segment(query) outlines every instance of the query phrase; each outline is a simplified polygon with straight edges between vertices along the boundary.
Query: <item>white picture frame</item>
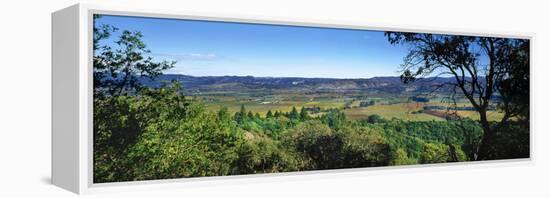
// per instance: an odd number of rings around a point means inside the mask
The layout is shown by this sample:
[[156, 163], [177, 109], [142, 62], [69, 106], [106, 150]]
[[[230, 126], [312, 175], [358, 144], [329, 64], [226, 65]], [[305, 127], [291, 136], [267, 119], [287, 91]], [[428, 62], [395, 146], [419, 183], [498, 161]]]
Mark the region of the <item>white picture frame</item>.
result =
[[[533, 126], [530, 132], [530, 158], [524, 159], [498, 160], [479, 162], [466, 162], [445, 164], [397, 166], [298, 172], [269, 174], [191, 178], [113, 183], [94, 184], [92, 178], [93, 163], [92, 154], [93, 145], [92, 128], [92, 88], [92, 30], [93, 14], [104, 14], [183, 19], [197, 19], [215, 21], [305, 26], [367, 30], [375, 30], [413, 32], [423, 32], [480, 36], [519, 38], [531, 40], [531, 52], [535, 43], [535, 35], [531, 33], [496, 33], [492, 31], [462, 30], [451, 29], [385, 26], [384, 24], [370, 24], [366, 22], [319, 21], [310, 19], [289, 19], [269, 17], [225, 15], [163, 10], [131, 9], [125, 8], [105, 7], [98, 5], [79, 4], [60, 10], [52, 14], [52, 184], [78, 194], [149, 189], [175, 188], [208, 185], [218, 185], [239, 183], [243, 182], [248, 183], [267, 181], [283, 181], [289, 179], [309, 179], [339, 177], [348, 177], [353, 174], [367, 175], [382, 171], [386, 172], [399, 173], [414, 171], [447, 170], [481, 167], [529, 165], [534, 163]], [[533, 98], [531, 96], [531, 127], [533, 125], [534, 108]], [[534, 69], [531, 62], [531, 75]], [[534, 52], [529, 57], [533, 60]]]

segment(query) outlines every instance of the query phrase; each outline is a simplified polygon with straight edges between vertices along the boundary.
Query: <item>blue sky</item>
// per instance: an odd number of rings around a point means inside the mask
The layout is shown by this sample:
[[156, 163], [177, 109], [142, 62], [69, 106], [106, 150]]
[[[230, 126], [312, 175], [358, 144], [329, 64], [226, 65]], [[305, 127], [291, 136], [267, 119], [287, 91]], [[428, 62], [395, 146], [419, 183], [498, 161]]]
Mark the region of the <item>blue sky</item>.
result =
[[378, 76], [398, 76], [399, 66], [407, 52], [406, 48], [402, 46], [393, 46], [388, 43], [382, 32], [373, 31], [287, 26], [220, 22], [133, 17], [113, 16], [104, 16], [95, 23], [100, 24], [109, 24], [121, 29], [105, 43], [112, 43], [122, 30], [139, 31], [143, 33], [143, 40], [151, 51], [151, 56], [158, 60], [177, 60], [175, 67], [164, 72], [197, 76], [215, 76], [232, 75], [243, 76], [248, 75], [262, 77], [314, 77], [337, 78], [368, 78]]

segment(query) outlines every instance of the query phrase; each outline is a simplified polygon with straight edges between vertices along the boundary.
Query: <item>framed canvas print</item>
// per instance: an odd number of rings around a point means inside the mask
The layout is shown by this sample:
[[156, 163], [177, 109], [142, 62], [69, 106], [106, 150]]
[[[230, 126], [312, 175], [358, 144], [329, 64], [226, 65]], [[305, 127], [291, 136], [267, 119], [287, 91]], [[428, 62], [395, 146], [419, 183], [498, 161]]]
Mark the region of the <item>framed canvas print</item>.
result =
[[293, 174], [377, 170], [383, 167], [427, 167], [452, 164], [467, 165], [489, 162], [531, 161], [532, 157], [530, 85], [532, 34], [495, 34], [491, 32], [461, 32], [390, 27], [375, 27], [305, 21], [287, 21], [271, 19], [140, 11], [76, 5], [53, 14], [53, 62], [52, 179], [54, 184], [78, 193], [124, 188], [139, 188], [143, 184], [156, 186], [175, 185], [187, 181], [208, 181], [264, 175], [273, 176]]

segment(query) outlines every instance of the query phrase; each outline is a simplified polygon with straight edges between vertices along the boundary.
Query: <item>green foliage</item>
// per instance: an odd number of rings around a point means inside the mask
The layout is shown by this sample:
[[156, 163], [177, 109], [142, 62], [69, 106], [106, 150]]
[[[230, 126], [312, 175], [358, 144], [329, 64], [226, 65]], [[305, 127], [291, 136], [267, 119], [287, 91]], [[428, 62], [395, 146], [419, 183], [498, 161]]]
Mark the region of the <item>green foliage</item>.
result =
[[372, 124], [377, 123], [385, 122], [385, 119], [379, 115], [376, 114], [368, 116], [367, 121]]
[[243, 135], [237, 129], [235, 124], [230, 120], [223, 120], [213, 114], [205, 112], [202, 106], [193, 104], [189, 107], [190, 113], [188, 117], [178, 119], [170, 115], [166, 115], [165, 121], [157, 123], [152, 123], [146, 128], [146, 132], [141, 136], [139, 141], [129, 149], [127, 157], [129, 161], [131, 169], [130, 173], [134, 174], [131, 178], [140, 180], [200, 176], [227, 175], [231, 173], [231, 163], [239, 157], [236, 154], [236, 148], [243, 140]]
[[303, 106], [300, 111], [299, 118], [302, 121], [308, 120], [309, 119], [309, 115], [307, 111]]
[[[317, 118], [310, 117], [305, 120], [288, 118], [283, 115], [263, 118], [258, 115], [249, 116], [244, 106], [232, 117], [226, 108], [221, 108], [216, 112], [207, 112], [201, 102], [188, 99], [181, 95], [180, 87], [176, 82], [157, 89], [142, 90], [138, 95], [110, 97], [94, 99], [94, 182], [105, 182], [174, 178], [185, 177], [284, 172], [293, 171], [400, 165], [465, 161], [470, 159], [466, 149], [469, 141], [479, 141], [481, 130], [477, 122], [469, 120], [414, 122], [398, 120], [356, 121], [346, 119], [345, 115], [338, 110], [332, 110]], [[510, 133], [503, 129], [499, 136], [502, 145], [522, 144], [508, 148], [502, 147], [502, 156], [524, 156], [529, 147], [522, 147], [528, 139], [528, 132], [517, 134], [516, 125], [511, 123]]]
[[240, 111], [235, 113], [234, 118], [234, 120], [241, 124], [245, 121], [247, 120], [247, 116], [245, 106], [243, 105], [241, 105]]
[[336, 131], [321, 122], [317, 120], [312, 120], [301, 123], [286, 134], [284, 140], [302, 155], [304, 163], [304, 170], [332, 169], [341, 168], [366, 167], [388, 165], [390, 160], [389, 145], [385, 142], [380, 134], [365, 128], [359, 129], [347, 128], [342, 131]]
[[[117, 97], [116, 104], [125, 107], [130, 107], [129, 112], [140, 112], [131, 119], [125, 117], [128, 111], [119, 112], [122, 108], [109, 108], [111, 117], [107, 119], [98, 115], [93, 117], [99, 121], [112, 120], [119, 120], [121, 127], [104, 127], [101, 123], [97, 129], [95, 145], [97, 152], [94, 166], [96, 174], [105, 177], [95, 177], [97, 182], [121, 181], [172, 178], [196, 176], [229, 175], [232, 170], [231, 164], [238, 158], [236, 151], [239, 145], [243, 143], [244, 137], [224, 108], [216, 113], [210, 113], [199, 103], [186, 100], [177, 90], [178, 84], [173, 84], [169, 87], [164, 87], [158, 90], [149, 90], [143, 93], [138, 97], [129, 97], [123, 96]], [[124, 121], [133, 120], [130, 124], [134, 127], [124, 131], [116, 130], [127, 125]], [[131, 137], [115, 135], [114, 131], [123, 132], [133, 132]], [[106, 150], [102, 148], [111, 148]]]
[[516, 122], [510, 122], [503, 124], [497, 124], [496, 142], [493, 148], [495, 154], [494, 159], [504, 159], [527, 158], [530, 156], [530, 145], [529, 124], [521, 121]]
[[481, 128], [477, 122], [469, 120], [462, 120], [439, 122], [440, 121], [416, 122], [397, 120], [393, 120], [387, 122], [375, 124], [363, 123], [365, 125], [371, 127], [380, 127], [386, 139], [393, 147], [404, 149], [407, 153], [409, 158], [414, 159], [419, 159], [423, 152], [423, 145], [426, 143], [434, 143], [460, 145], [457, 149], [465, 153], [471, 154], [474, 151], [468, 150], [470, 142], [478, 142], [482, 133]]
[[[150, 53], [142, 39], [143, 36], [141, 32], [132, 32], [125, 30], [121, 34], [115, 44], [115, 49], [110, 45], [94, 46], [94, 65], [93, 69], [94, 83], [94, 97], [102, 97], [106, 95], [115, 96], [132, 94], [138, 91], [142, 88], [138, 78], [142, 77], [155, 78], [164, 70], [171, 68], [176, 63], [167, 61], [157, 62], [153, 61], [152, 57], [146, 55]], [[115, 31], [115, 29], [110, 29], [106, 25], [101, 31], [94, 34], [94, 40], [98, 40], [93, 44], [98, 45], [100, 40], [106, 39], [111, 36], [111, 31]]]
[[321, 120], [331, 128], [337, 130], [338, 130], [341, 128], [342, 128], [346, 121], [346, 118], [345, 113], [337, 109], [329, 109], [327, 113], [321, 117]]
[[335, 163], [343, 162], [342, 161], [340, 153], [343, 145], [343, 140], [337, 135], [333, 135], [331, 129], [327, 126], [322, 124], [318, 121], [308, 121], [297, 126], [291, 131], [285, 135], [284, 139], [288, 145], [295, 148], [295, 150], [304, 156], [305, 169], [320, 169], [335, 168]]
[[398, 148], [400, 149], [395, 150], [392, 157], [391, 165], [404, 165], [415, 164], [418, 162], [413, 159], [410, 159], [407, 154], [407, 153], [404, 149]]
[[232, 174], [242, 174], [265, 173], [296, 171], [300, 169], [298, 158], [290, 151], [283, 148], [280, 143], [267, 137], [262, 137], [261, 135], [257, 135], [240, 145], [237, 150], [238, 159], [233, 162], [232, 167]]
[[463, 151], [459, 149], [454, 145], [448, 145], [437, 143], [426, 143], [424, 145], [422, 154], [419, 162], [424, 164], [431, 163], [436, 163], [453, 162], [466, 161], [467, 159], [466, 155]]
[[280, 111], [276, 111], [274, 114], [274, 117], [278, 117], [277, 118], [281, 116], [281, 115]]
[[363, 127], [356, 125], [343, 128], [343, 134], [345, 135], [346, 145], [345, 150], [344, 167], [348, 168], [363, 167], [385, 166], [389, 165], [392, 159], [391, 146], [385, 139], [380, 129]]
[[431, 143], [425, 143], [424, 146], [422, 154], [420, 160], [421, 163], [441, 163], [449, 161], [450, 157], [448, 152], [448, 148], [447, 146], [443, 144]]
[[296, 107], [293, 106], [291, 111], [289, 112], [287, 117], [292, 120], [299, 119], [299, 115], [297, 110]]

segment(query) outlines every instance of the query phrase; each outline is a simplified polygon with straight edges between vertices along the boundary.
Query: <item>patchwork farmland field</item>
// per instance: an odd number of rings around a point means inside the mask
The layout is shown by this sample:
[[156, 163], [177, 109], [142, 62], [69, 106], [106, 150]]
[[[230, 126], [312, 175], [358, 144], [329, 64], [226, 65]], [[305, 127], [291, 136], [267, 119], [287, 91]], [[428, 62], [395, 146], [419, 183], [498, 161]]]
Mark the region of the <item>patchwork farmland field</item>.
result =
[[[209, 93], [203, 93], [203, 97], [196, 97], [197, 100], [201, 100], [209, 111], [218, 111], [221, 107], [226, 107], [230, 113], [235, 114], [244, 105], [248, 111], [259, 114], [263, 117], [270, 111], [290, 112], [294, 106], [299, 110], [303, 107], [310, 108], [318, 107], [322, 110], [333, 109], [338, 109], [342, 110], [348, 118], [355, 120], [362, 120], [366, 119], [371, 115], [378, 115], [388, 120], [396, 118], [397, 119], [413, 121], [444, 121], [447, 116], [452, 116], [457, 115], [461, 117], [478, 120], [479, 116], [476, 111], [470, 110], [453, 110], [447, 108], [455, 105], [459, 107], [469, 107], [470, 105], [464, 101], [454, 104], [442, 101], [438, 98], [434, 98], [431, 102], [413, 102], [404, 97], [387, 96], [387, 99], [379, 95], [375, 97], [352, 95], [351, 96], [332, 94], [332, 96], [322, 95], [306, 95], [283, 93], [273, 95], [257, 97], [245, 96], [226, 96], [205, 96]], [[489, 120], [496, 121], [502, 118], [502, 113], [495, 111], [488, 111]], [[360, 107], [361, 100], [356, 98], [368, 98], [368, 101], [375, 101], [373, 105], [366, 107]], [[438, 110], [425, 110], [424, 107], [434, 107], [434, 106], [442, 108]], [[311, 116], [317, 116], [323, 114], [321, 113], [310, 113]]]

